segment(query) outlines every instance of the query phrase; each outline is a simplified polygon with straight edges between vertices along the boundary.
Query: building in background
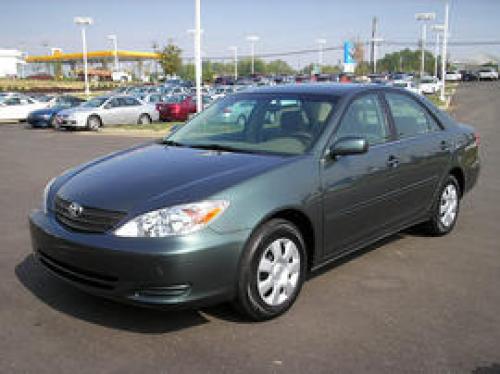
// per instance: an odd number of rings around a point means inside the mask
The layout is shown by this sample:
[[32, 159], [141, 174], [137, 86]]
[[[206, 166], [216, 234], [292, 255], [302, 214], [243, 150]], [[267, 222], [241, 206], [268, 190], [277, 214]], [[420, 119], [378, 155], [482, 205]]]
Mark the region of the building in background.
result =
[[23, 77], [23, 70], [25, 63], [24, 59], [24, 55], [21, 51], [12, 49], [0, 49], [0, 78], [11, 77]]

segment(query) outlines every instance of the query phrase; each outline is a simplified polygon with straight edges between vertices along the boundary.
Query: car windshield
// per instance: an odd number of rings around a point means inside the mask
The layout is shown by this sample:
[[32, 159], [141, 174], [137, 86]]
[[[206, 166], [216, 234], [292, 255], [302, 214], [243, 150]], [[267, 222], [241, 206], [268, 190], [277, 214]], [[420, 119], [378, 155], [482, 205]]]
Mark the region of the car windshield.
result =
[[97, 97], [99, 98], [94, 98], [82, 104], [82, 107], [95, 108], [99, 107], [109, 98], [105, 97]]
[[168, 96], [163, 98], [163, 102], [168, 103], [180, 103], [184, 98], [180, 96]]
[[288, 95], [284, 96], [264, 94], [238, 94], [216, 102], [166, 139], [167, 143], [172, 144], [210, 149], [258, 153], [271, 153], [289, 155], [302, 155], [311, 149], [326, 126], [336, 107], [339, 97], [335, 96], [302, 96]]
[[423, 83], [434, 83], [434, 79], [430, 78], [422, 78], [420, 82]]

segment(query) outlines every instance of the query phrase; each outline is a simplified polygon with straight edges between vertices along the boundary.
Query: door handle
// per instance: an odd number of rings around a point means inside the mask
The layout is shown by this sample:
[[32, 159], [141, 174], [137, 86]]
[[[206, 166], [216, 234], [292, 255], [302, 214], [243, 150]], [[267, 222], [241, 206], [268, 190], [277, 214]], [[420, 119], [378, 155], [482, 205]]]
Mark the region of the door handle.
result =
[[396, 156], [392, 155], [390, 155], [387, 161], [387, 166], [391, 168], [395, 168], [399, 166], [399, 160]]
[[448, 142], [444, 140], [440, 142], [440, 149], [444, 151], [446, 151], [450, 150], [450, 146]]

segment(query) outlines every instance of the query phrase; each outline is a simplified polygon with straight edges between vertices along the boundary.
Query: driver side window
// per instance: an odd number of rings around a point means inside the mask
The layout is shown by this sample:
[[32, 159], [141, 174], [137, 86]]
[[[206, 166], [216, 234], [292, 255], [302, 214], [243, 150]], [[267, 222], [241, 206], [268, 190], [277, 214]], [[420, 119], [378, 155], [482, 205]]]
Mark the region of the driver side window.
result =
[[380, 144], [389, 141], [391, 136], [386, 116], [377, 94], [367, 94], [355, 99], [351, 102], [340, 123], [334, 138], [336, 140], [345, 137], [362, 137], [366, 139], [370, 145]]

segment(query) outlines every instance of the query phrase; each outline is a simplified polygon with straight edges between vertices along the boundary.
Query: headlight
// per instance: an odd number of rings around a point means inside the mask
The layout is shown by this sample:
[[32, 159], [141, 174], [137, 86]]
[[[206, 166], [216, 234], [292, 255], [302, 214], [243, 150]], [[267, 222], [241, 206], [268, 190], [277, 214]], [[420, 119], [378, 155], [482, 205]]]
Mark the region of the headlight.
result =
[[57, 178], [52, 178], [47, 184], [44, 189], [42, 196], [42, 210], [46, 215], [48, 212], [48, 200], [47, 202], [49, 192], [51, 187], [56, 179]]
[[131, 220], [117, 229], [115, 235], [123, 237], [163, 237], [175, 235], [182, 235], [192, 233], [202, 229], [225, 211], [229, 205], [228, 201], [219, 200], [217, 201], [206, 201], [195, 203], [170, 207], [149, 212], [141, 215]]

